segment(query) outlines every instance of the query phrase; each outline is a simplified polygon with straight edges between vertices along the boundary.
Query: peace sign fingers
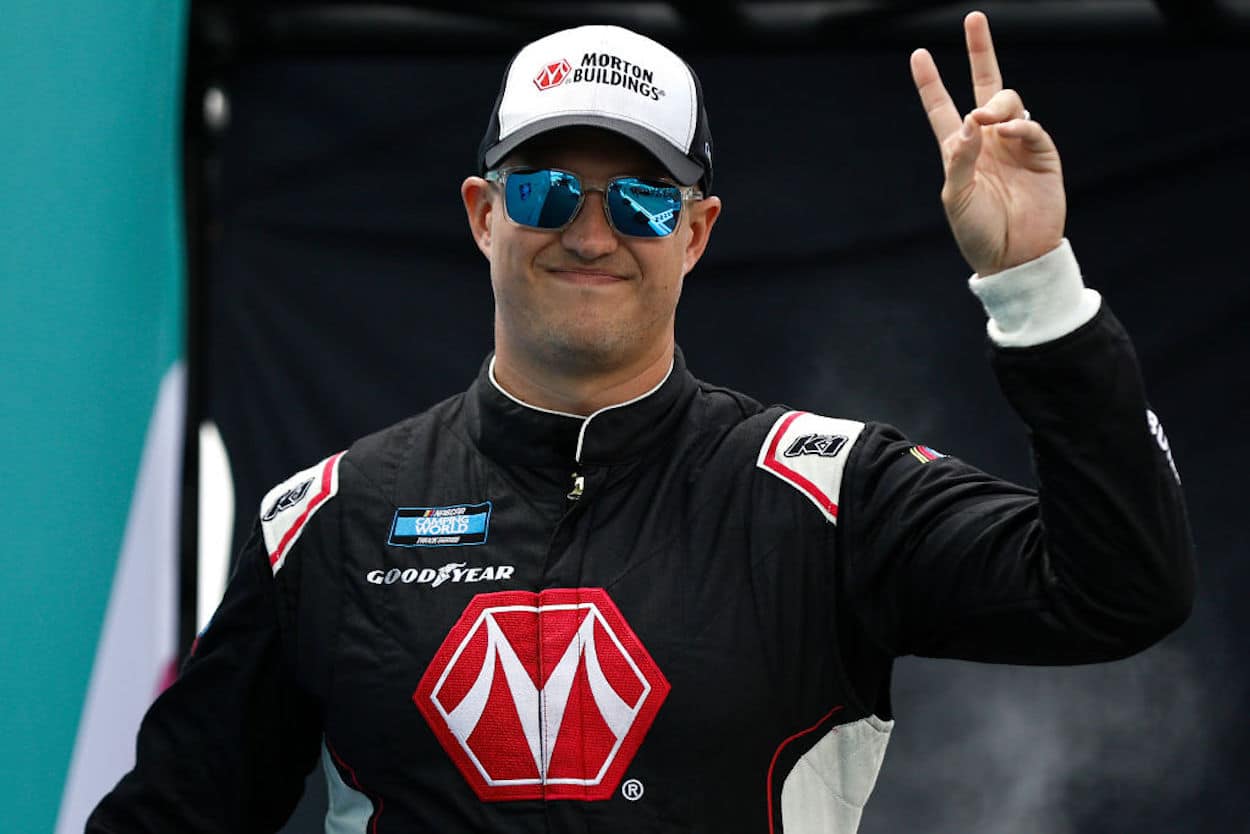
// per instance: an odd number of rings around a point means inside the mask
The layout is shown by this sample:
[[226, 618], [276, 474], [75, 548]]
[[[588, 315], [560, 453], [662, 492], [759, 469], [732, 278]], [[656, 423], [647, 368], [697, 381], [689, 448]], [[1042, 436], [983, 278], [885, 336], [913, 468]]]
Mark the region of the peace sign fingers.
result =
[[[918, 49], [912, 53], [910, 62], [913, 79], [939, 145], [960, 129], [962, 119], [941, 79], [940, 74], [930, 53], [924, 49]], [[973, 11], [963, 19], [976, 106], [983, 107], [1003, 88], [1002, 77], [990, 33], [988, 19], [981, 11]]]
[[919, 48], [911, 54], [910, 68], [919, 96], [940, 149], [945, 177], [941, 199], [959, 248], [976, 272], [984, 276], [1030, 260], [1056, 247], [1062, 238], [1066, 203], [1058, 154], [1048, 134], [1030, 118], [1019, 95], [1012, 89], [1005, 90], [986, 15], [976, 10], [965, 16], [963, 25], [976, 107], [962, 117], [943, 82], [930, 52]]

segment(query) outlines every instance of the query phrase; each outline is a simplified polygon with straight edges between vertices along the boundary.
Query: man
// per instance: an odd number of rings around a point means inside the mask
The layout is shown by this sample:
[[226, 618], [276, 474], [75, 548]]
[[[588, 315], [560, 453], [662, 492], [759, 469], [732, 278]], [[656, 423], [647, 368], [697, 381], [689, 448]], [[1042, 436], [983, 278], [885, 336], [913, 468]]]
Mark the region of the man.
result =
[[983, 14], [965, 21], [978, 108], [960, 118], [927, 52], [914, 53], [911, 68], [947, 169], [943, 202], [987, 313], [999, 381], [1030, 430], [1041, 488], [1036, 495], [906, 439], [890, 427], [759, 405], [744, 395], [695, 381], [675, 346], [674, 315], [683, 280], [704, 252], [722, 207], [712, 189], [712, 146], [697, 79], [681, 59], [657, 43], [616, 27], [578, 27], [534, 42], [512, 60], [480, 151], [480, 175], [465, 179], [461, 192], [474, 240], [489, 262], [496, 303], [495, 352], [468, 391], [295, 475], [269, 492], [227, 595], [175, 684], [153, 707], [140, 734], [137, 766], [94, 813], [88, 831], [273, 831], [286, 819], [318, 757], [330, 786], [327, 831], [855, 832], [893, 726], [888, 688], [893, 659], [906, 653], [1017, 663], [1078, 663], [1119, 658], [1147, 647], [1186, 619], [1192, 596], [1191, 554], [1178, 481], [1158, 419], [1148, 410], [1129, 341], [1096, 292], [1084, 288], [1064, 232], [1064, 194], [1056, 148], [1013, 91], [1003, 89]]

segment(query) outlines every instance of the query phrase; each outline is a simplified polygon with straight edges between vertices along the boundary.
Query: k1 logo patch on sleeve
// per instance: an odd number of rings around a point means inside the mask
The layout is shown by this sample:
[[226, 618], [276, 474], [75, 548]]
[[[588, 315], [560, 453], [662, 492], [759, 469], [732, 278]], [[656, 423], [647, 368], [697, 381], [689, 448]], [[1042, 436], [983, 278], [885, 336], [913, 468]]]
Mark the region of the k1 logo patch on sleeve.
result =
[[757, 466], [790, 484], [814, 503], [831, 523], [836, 523], [841, 480], [847, 457], [865, 424], [855, 421], [827, 417], [792, 410], [781, 416], [770, 430], [760, 450]]
[[272, 570], [275, 576], [285, 563], [286, 556], [315, 512], [337, 493], [339, 481], [338, 474], [339, 463], [344, 453], [340, 452], [314, 466], [297, 473], [269, 491], [262, 500], [260, 508], [262, 531]]
[[438, 507], [397, 508], [387, 543], [394, 546], [409, 547], [432, 547], [478, 545], [486, 542], [492, 504], [488, 501], [479, 504]]

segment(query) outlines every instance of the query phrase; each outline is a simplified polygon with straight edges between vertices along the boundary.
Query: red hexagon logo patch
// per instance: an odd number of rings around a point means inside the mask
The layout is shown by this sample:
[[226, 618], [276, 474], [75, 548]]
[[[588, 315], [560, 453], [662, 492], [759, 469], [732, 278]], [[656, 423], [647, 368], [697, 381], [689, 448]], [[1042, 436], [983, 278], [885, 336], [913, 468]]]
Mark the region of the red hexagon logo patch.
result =
[[560, 85], [571, 71], [571, 65], [564, 59], [545, 65], [534, 79], [535, 86], [541, 91]]
[[671, 687], [603, 588], [492, 592], [474, 596], [433, 658], [413, 696], [415, 704], [479, 798], [484, 801], [540, 799], [606, 800], [612, 796]]

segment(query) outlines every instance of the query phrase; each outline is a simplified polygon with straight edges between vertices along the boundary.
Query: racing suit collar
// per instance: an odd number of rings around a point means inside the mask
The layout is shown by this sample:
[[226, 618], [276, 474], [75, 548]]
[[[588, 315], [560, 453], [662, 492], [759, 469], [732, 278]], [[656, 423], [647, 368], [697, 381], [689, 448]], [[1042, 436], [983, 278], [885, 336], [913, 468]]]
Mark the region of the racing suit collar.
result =
[[671, 432], [697, 388], [697, 382], [688, 372], [681, 351], [677, 349], [668, 375], [655, 389], [631, 401], [602, 409], [586, 417], [551, 411], [528, 405], [502, 390], [492, 378], [493, 354], [487, 358], [466, 397], [466, 418], [472, 439], [485, 454], [498, 460], [521, 464], [566, 466], [571, 462], [592, 465], [619, 463], [636, 457]]

